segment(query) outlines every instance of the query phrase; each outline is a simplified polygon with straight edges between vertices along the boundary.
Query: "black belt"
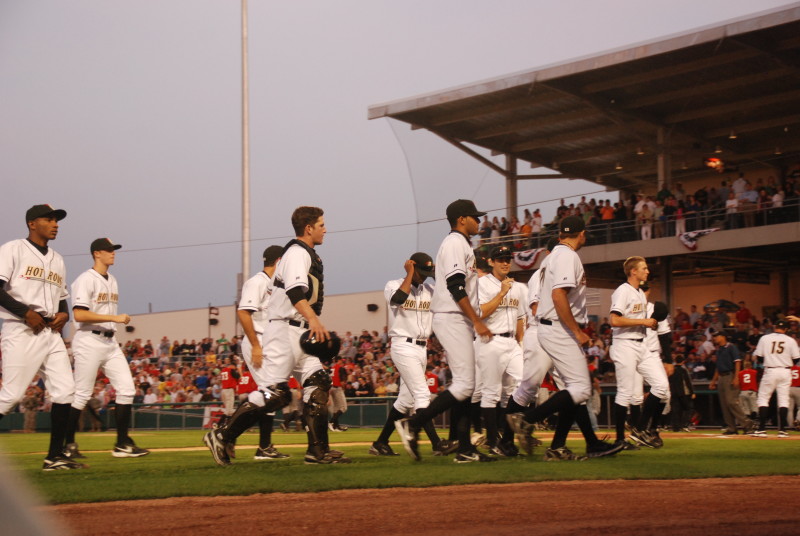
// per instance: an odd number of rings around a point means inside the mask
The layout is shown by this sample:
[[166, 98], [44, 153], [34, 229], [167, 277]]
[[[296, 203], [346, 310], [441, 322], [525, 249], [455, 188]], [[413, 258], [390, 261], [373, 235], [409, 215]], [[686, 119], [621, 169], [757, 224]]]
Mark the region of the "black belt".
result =
[[406, 343], [412, 343], [422, 347], [424, 347], [428, 344], [426, 339], [419, 339], [405, 338]]
[[115, 332], [112, 330], [103, 331], [97, 330], [92, 330], [91, 333], [96, 335], [100, 335], [107, 338], [112, 338], [115, 336]]
[[503, 333], [498, 333], [492, 334], [495, 336], [510, 338], [514, 336], [514, 334], [510, 332], [507, 332]]
[[303, 321], [304, 322], [294, 320], [272, 319], [274, 320], [270, 320], [270, 322], [277, 320], [285, 322], [294, 327], [300, 327], [304, 329], [308, 329], [309, 328], [309, 324], [307, 322]]
[[763, 368], [776, 369], [791, 369], [791, 367], [781, 366], [776, 366], [774, 367], [765, 367]]
[[[544, 318], [540, 318], [538, 321], [539, 323], [544, 325], [551, 326], [552, 326], [554, 322], [555, 321]], [[585, 329], [586, 325], [586, 324], [577, 323], [580, 329]]]
[[616, 340], [623, 341], [629, 341], [639, 343], [643, 342], [644, 339], [623, 339], [619, 338]]

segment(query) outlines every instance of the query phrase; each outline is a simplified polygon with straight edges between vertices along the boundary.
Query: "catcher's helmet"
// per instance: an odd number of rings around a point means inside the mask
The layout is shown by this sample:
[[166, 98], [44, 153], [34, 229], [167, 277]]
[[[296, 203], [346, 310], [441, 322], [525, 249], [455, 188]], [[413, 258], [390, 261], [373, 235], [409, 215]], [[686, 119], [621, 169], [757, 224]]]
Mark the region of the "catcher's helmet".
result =
[[338, 355], [341, 345], [341, 341], [334, 331], [330, 333], [330, 338], [326, 341], [317, 341], [311, 334], [310, 329], [301, 334], [300, 343], [301, 347], [305, 353], [318, 357], [323, 363], [328, 364]]

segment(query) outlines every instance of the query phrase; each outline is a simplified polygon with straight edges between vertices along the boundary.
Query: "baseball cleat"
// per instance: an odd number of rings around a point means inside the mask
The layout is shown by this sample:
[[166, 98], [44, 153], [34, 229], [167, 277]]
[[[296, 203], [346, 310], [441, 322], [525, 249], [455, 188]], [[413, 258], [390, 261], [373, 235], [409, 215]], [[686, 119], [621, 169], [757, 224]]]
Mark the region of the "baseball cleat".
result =
[[765, 430], [755, 430], [751, 432], [748, 435], [752, 437], [764, 437], [764, 438], [768, 437], [767, 434]]
[[470, 438], [472, 443], [475, 447], [479, 447], [483, 446], [486, 442], [486, 437], [485, 433], [479, 432], [473, 432]]
[[396, 420], [395, 422], [395, 426], [406, 451], [415, 461], [420, 461], [421, 457], [419, 453], [418, 440], [418, 431], [412, 429], [408, 418]]
[[453, 453], [457, 451], [459, 446], [458, 440], [440, 440], [439, 444], [433, 449], [434, 456], [445, 456]]
[[216, 463], [221, 466], [226, 466], [231, 465], [231, 462], [226, 451], [225, 443], [218, 437], [217, 432], [212, 430], [206, 433], [203, 439], [204, 442], [211, 452], [215, 462]]
[[548, 448], [545, 452], [544, 461], [584, 461], [589, 457], [576, 455], [566, 447], [561, 447], [556, 449]]
[[463, 453], [458, 453], [455, 457], [453, 461], [456, 463], [460, 464], [476, 462], [492, 462], [497, 461], [497, 458], [483, 454], [476, 450], [472, 450], [474, 451]]
[[64, 456], [59, 456], [52, 458], [46, 458], [43, 463], [43, 471], [70, 470], [81, 469], [89, 467], [84, 464], [74, 461]]
[[515, 457], [519, 455], [518, 449], [513, 444], [509, 443], [500, 443], [497, 445], [489, 448], [489, 454], [498, 457], [506, 458]]
[[777, 435], [777, 437], [782, 438], [790, 437], [789, 436], [788, 432], [781, 430], [780, 430]]
[[368, 453], [375, 456], [399, 456], [399, 454], [395, 453], [389, 444], [381, 442], [375, 441], [369, 449]]
[[65, 448], [64, 452], [64, 456], [71, 459], [84, 459], [87, 457], [79, 451], [77, 443], [68, 443]]
[[337, 457], [331, 456], [330, 452], [325, 453], [320, 457], [316, 456], [312, 453], [307, 452], [304, 457], [304, 463], [308, 465], [316, 465], [339, 464], [348, 464], [353, 461], [349, 458], [342, 456]]
[[625, 449], [626, 442], [609, 443], [607, 442], [598, 440], [596, 443], [591, 446], [587, 446], [586, 455], [589, 458], [594, 458], [614, 455], [619, 452]]
[[133, 442], [124, 444], [116, 443], [112, 452], [112, 456], [122, 458], [135, 458], [144, 456], [150, 453], [150, 450], [139, 448]]
[[631, 428], [630, 434], [630, 438], [636, 443], [640, 445], [645, 446], [649, 448], [656, 448], [654, 441], [650, 432], [644, 430], [640, 430], [634, 427], [635, 428]]
[[650, 431], [649, 434], [650, 434], [652, 445], [653, 443], [653, 448], [662, 448], [664, 444], [662, 440], [658, 431]]
[[524, 413], [513, 413], [506, 416], [508, 423], [515, 435], [520, 447], [524, 449], [527, 455], [531, 455], [533, 451], [533, 445], [529, 438], [531, 438], [534, 429], [534, 425], [524, 420]]
[[286, 422], [287, 421], [282, 421], [279, 425], [283, 432], [289, 432], [289, 427]]
[[254, 460], [276, 460], [289, 458], [289, 455], [279, 452], [272, 443], [268, 447], [264, 448], [259, 447], [256, 452], [254, 456]]
[[623, 446], [621, 450], [627, 450], [632, 451], [641, 450], [641, 448], [637, 445], [631, 442], [624, 440], [619, 440], [614, 443], [615, 445], [619, 445]]

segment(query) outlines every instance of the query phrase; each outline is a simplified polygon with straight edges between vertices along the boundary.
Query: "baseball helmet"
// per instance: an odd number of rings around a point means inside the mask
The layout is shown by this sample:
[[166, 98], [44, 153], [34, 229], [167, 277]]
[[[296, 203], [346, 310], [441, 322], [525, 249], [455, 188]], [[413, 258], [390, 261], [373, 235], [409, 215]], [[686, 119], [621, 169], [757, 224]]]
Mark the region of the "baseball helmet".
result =
[[654, 304], [654, 310], [651, 316], [653, 318], [660, 322], [667, 318], [668, 314], [668, 310], [667, 306], [664, 302], [656, 301]]
[[323, 363], [328, 364], [338, 355], [341, 345], [341, 341], [335, 332], [330, 332], [330, 338], [326, 341], [319, 341], [311, 335], [310, 329], [301, 334], [300, 345], [305, 353], [318, 357]]

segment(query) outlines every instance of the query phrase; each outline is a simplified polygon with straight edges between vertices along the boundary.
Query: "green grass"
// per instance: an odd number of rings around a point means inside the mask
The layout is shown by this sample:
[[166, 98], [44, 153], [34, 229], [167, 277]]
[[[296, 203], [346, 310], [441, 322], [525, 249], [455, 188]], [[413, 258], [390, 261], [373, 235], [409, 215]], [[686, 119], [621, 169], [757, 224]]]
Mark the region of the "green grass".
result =
[[[366, 445], [340, 447], [354, 460], [350, 465], [307, 466], [301, 461], [305, 448], [298, 446], [280, 448], [292, 456], [288, 460], [271, 462], [252, 460], [258, 435], [248, 433], [240, 439], [237, 459], [232, 467], [217, 467], [207, 450], [171, 452], [158, 451], [140, 459], [116, 459], [108, 451], [114, 440], [113, 433], [79, 435], [81, 450], [87, 454], [87, 470], [45, 473], [40, 470], [48, 439], [46, 434], [5, 434], [0, 437], [0, 445], [12, 467], [17, 468], [50, 503], [64, 503], [207, 495], [242, 495], [273, 492], [310, 492], [349, 488], [371, 488], [588, 479], [665, 479], [800, 474], [800, 460], [797, 441], [772, 439], [671, 438], [669, 433], [662, 434], [666, 444], [664, 449], [621, 453], [616, 457], [577, 462], [545, 463], [539, 448], [533, 457], [486, 463], [459, 465], [452, 463], [452, 457], [432, 457], [429, 447], [423, 447], [424, 460], [418, 463], [403, 455], [391, 459], [367, 455], [368, 445], [377, 435], [377, 430], [351, 430], [343, 434], [330, 434], [333, 442], [362, 442]], [[201, 431], [135, 432], [137, 443], [148, 448], [201, 447]], [[273, 439], [277, 445], [298, 445], [304, 442], [305, 434], [275, 432]], [[582, 442], [575, 434], [569, 444], [576, 452], [583, 452]], [[402, 447], [395, 443], [395, 450], [402, 453]]]

